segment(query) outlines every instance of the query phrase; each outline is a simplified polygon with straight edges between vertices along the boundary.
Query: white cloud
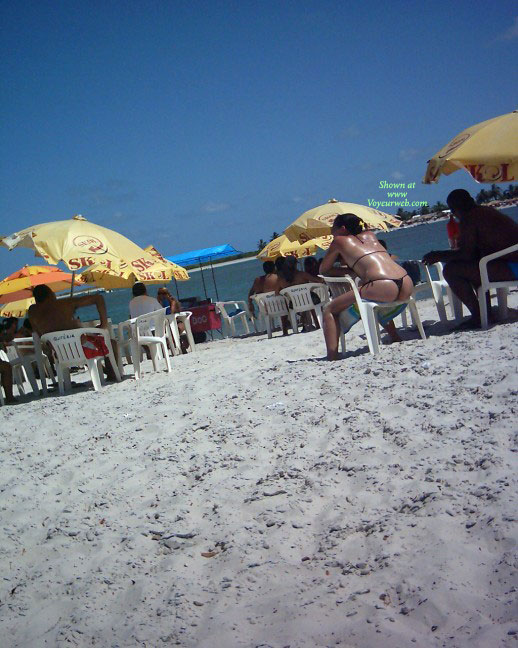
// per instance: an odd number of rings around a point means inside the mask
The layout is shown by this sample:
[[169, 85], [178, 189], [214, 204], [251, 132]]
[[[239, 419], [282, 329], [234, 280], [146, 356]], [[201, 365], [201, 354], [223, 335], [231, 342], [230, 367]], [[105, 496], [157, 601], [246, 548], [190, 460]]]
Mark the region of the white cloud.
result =
[[518, 38], [518, 15], [514, 20], [513, 24], [506, 31], [500, 35], [499, 39], [504, 40], [512, 40]]
[[392, 178], [398, 180], [402, 179], [404, 176], [402, 173], [396, 170], [397, 171], [392, 172], [391, 175]]
[[419, 153], [419, 150], [414, 148], [409, 148], [407, 149], [402, 149], [399, 154], [400, 159], [407, 161], [414, 159]]
[[359, 137], [360, 133], [360, 131], [357, 126], [353, 125], [352, 125], [343, 129], [340, 133], [340, 137], [344, 139], [353, 139]]
[[207, 202], [202, 208], [204, 212], [209, 213], [215, 213], [227, 211], [230, 207], [230, 204], [226, 203], [221, 203]]

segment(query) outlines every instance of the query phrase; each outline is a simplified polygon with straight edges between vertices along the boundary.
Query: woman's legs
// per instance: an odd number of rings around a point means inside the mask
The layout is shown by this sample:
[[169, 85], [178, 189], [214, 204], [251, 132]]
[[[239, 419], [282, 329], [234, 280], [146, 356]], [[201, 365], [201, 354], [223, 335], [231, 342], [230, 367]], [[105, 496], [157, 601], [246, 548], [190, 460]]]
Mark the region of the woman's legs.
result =
[[355, 301], [354, 293], [351, 291], [341, 295], [330, 302], [323, 310], [323, 330], [327, 351], [327, 356], [328, 360], [336, 360], [338, 357], [338, 345], [340, 332], [339, 317], [340, 313], [351, 306]]

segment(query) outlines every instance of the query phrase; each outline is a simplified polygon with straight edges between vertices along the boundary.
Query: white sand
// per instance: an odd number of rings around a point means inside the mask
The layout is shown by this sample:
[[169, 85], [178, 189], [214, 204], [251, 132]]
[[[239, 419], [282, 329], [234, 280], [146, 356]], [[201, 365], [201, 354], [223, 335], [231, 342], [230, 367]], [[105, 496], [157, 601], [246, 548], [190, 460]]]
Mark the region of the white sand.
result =
[[[332, 364], [316, 360], [325, 354], [321, 331], [269, 340], [264, 336], [199, 345], [197, 354], [174, 358], [172, 375], [147, 373], [139, 386], [132, 378], [98, 392], [77, 390], [68, 397], [53, 396], [0, 409], [1, 430], [0, 641], [1, 647], [86, 646], [284, 647], [351, 646], [364, 648], [517, 646], [518, 634], [516, 532], [518, 375], [517, 370], [518, 329], [515, 321], [484, 331], [445, 334], [430, 303], [418, 304], [432, 338], [424, 343], [408, 332], [407, 343], [384, 348], [379, 358], [369, 356], [360, 323], [347, 337], [352, 356]], [[512, 294], [511, 305], [518, 306], [518, 293]]]

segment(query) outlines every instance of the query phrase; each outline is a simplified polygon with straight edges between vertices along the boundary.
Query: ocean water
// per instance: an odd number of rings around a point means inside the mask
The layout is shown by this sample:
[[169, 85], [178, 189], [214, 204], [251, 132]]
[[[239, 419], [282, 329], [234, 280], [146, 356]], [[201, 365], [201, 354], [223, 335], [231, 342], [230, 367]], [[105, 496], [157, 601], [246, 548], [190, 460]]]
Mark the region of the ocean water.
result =
[[[252, 258], [245, 261], [224, 265], [214, 265], [214, 278], [210, 268], [203, 270], [203, 279], [200, 270], [190, 273], [191, 279], [185, 282], [178, 282], [177, 287], [171, 281], [169, 288], [173, 294], [178, 294], [180, 299], [195, 296], [201, 299], [205, 299], [205, 294], [214, 301], [246, 300], [254, 278], [263, 273], [261, 261]], [[380, 233], [379, 237], [385, 240], [391, 253], [397, 255], [400, 260], [419, 259], [427, 252], [433, 249], [448, 249], [448, 241], [446, 231], [446, 220], [433, 223], [404, 228], [385, 233]], [[104, 294], [109, 316], [114, 324], [129, 318], [128, 305], [132, 296], [130, 289], [123, 289]], [[97, 318], [96, 308], [85, 308], [77, 312], [82, 320]], [[518, 222], [518, 206], [503, 211]], [[155, 296], [159, 286], [148, 286], [148, 293]], [[316, 256], [323, 256], [322, 252]]]

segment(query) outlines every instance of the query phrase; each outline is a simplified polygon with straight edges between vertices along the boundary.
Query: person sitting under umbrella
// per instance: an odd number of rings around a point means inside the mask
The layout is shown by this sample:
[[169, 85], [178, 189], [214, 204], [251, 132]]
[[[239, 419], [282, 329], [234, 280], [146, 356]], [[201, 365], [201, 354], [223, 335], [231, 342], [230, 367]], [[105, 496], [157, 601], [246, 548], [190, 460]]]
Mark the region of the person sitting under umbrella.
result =
[[254, 314], [254, 302], [251, 296], [258, 294], [275, 291], [277, 284], [278, 277], [275, 271], [275, 262], [268, 260], [263, 263], [264, 274], [255, 278], [252, 286], [250, 289], [248, 296], [248, 304], [250, 313]]
[[[165, 286], [158, 288], [157, 295], [157, 299], [163, 308], [166, 308], [166, 315], [173, 314], [181, 312], [181, 306], [179, 302]], [[180, 337], [181, 350], [185, 355], [189, 348], [189, 343], [185, 329], [185, 326], [183, 322], [177, 322], [178, 330]]]
[[[106, 307], [103, 296], [98, 294], [71, 297], [58, 300], [54, 292], [45, 283], [34, 287], [33, 294], [36, 303], [29, 308], [28, 315], [32, 328], [40, 337], [46, 333], [81, 328], [83, 323], [75, 317], [75, 311], [79, 308], [93, 305], [97, 307], [100, 320], [100, 328], [109, 330]], [[105, 371], [108, 380], [116, 380], [115, 372], [108, 358], [105, 360]], [[111, 341], [115, 357], [117, 357], [117, 343], [112, 339]]]
[[[362, 281], [359, 291], [362, 299], [384, 302], [403, 301], [408, 299], [412, 294], [414, 287], [412, 280], [403, 268], [392, 260], [390, 255], [380, 243], [372, 231], [365, 230], [363, 221], [354, 214], [341, 214], [336, 217], [331, 231], [334, 238], [320, 266], [321, 273], [331, 275], [334, 262], [340, 258]], [[338, 359], [338, 345], [340, 329], [339, 318], [342, 311], [349, 309], [355, 301], [354, 291], [349, 291], [333, 299], [323, 311], [323, 326], [328, 360]]]
[[[486, 206], [478, 206], [468, 192], [463, 189], [456, 189], [447, 196], [447, 203], [452, 212], [459, 220], [459, 245], [458, 250], [432, 251], [424, 255], [423, 262], [427, 264], [442, 262], [446, 264], [443, 271], [444, 277], [457, 297], [465, 304], [472, 317], [457, 328], [468, 329], [481, 327], [479, 304], [476, 291], [481, 284], [479, 261], [483, 257], [518, 243], [518, 224], [495, 208]], [[490, 281], [509, 281], [518, 278], [518, 251], [489, 262], [488, 273]]]

